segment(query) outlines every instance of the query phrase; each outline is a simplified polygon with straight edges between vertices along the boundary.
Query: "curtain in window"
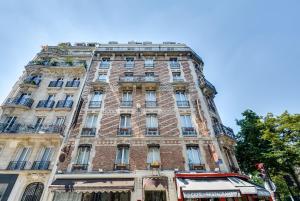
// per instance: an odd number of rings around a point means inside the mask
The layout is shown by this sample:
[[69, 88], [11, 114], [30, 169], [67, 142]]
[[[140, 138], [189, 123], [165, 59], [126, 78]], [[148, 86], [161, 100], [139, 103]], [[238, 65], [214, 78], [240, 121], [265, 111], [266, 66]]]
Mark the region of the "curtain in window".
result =
[[128, 164], [129, 162], [129, 148], [127, 147], [119, 147], [117, 152], [116, 161], [117, 164]]
[[17, 156], [16, 157], [16, 161], [26, 161], [28, 157], [31, 150], [31, 148], [27, 147], [23, 147], [25, 148], [21, 148], [18, 152]]
[[187, 101], [187, 97], [184, 91], [177, 91], [176, 94], [176, 101]]
[[97, 115], [87, 115], [85, 126], [85, 127], [90, 128], [95, 128], [96, 127], [97, 119]]
[[156, 128], [158, 127], [158, 123], [157, 116], [155, 115], [147, 115], [146, 122], [147, 129], [148, 128]]
[[69, 192], [65, 192], [61, 193], [60, 192], [56, 192], [54, 198], [54, 200], [52, 201], [81, 201], [82, 193]]
[[127, 92], [123, 92], [122, 100], [125, 101], [132, 101], [132, 92], [130, 91], [125, 91]]
[[44, 147], [41, 152], [41, 154], [38, 160], [41, 161], [50, 161], [52, 156], [53, 150], [53, 148], [49, 147]]
[[88, 164], [89, 160], [90, 152], [90, 148], [91, 150], [90, 146], [80, 146], [78, 149], [77, 157], [76, 162], [78, 164]]
[[131, 120], [130, 115], [122, 115], [121, 118], [121, 123], [120, 127], [123, 128], [130, 128], [131, 126]]
[[147, 91], [146, 94], [146, 101], [156, 101], [156, 92], [154, 91]]
[[159, 147], [149, 147], [147, 158], [147, 163], [160, 162], [160, 154]]
[[193, 127], [191, 119], [191, 116], [189, 115], [181, 115], [180, 118], [182, 127]]
[[187, 147], [187, 151], [188, 161], [189, 164], [201, 164], [200, 157], [200, 155], [199, 148], [195, 146], [189, 146], [191, 147]]
[[94, 93], [92, 97], [92, 100], [90, 101], [101, 101], [102, 99], [103, 93], [101, 91], [98, 91], [94, 92]]

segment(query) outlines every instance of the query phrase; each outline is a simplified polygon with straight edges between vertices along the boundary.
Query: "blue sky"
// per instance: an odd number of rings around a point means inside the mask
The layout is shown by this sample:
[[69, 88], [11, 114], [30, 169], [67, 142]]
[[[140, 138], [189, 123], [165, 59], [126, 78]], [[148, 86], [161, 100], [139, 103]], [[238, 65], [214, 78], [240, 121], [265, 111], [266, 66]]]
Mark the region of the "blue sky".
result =
[[20, 75], [28, 61], [39, 51], [41, 45], [50, 44], [67, 41], [74, 42], [88, 41], [105, 42], [112, 40], [122, 42], [126, 42], [131, 40], [160, 42], [165, 41], [183, 42], [192, 47], [204, 60], [206, 77], [216, 86], [219, 93], [215, 98], [223, 123], [237, 130], [235, 119], [240, 118], [243, 110], [250, 108], [262, 115], [268, 112], [279, 114], [286, 110], [292, 113], [299, 113], [300, 95], [300, 1], [255, 0], [230, 0], [222, 1], [212, 0], [208, 1], [198, 0], [193, 1], [157, 0], [146, 1], [138, 0], [114, 1], [89, 0], [81, 1], [53, 0], [46, 2], [39, 0], [31, 0], [21, 1], [12, 0], [0, 2], [0, 53], [1, 57], [0, 66], [0, 101], [2, 102], [8, 94], [11, 88]]

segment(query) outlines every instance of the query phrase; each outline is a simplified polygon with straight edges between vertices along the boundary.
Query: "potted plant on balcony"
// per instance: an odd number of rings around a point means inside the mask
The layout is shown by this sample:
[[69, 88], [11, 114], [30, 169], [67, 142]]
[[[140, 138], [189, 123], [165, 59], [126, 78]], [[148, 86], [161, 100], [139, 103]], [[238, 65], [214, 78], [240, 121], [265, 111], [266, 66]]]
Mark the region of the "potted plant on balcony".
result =
[[72, 57], [69, 56], [65, 58], [65, 62], [68, 66], [72, 66], [74, 62]]
[[150, 165], [151, 168], [160, 168], [160, 163], [157, 161], [153, 161]]

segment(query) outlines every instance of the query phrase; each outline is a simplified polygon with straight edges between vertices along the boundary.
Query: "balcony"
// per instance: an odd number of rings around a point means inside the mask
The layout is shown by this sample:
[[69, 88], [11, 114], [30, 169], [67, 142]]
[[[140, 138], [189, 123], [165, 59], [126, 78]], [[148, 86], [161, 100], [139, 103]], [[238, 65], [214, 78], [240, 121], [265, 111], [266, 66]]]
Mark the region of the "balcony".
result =
[[86, 128], [82, 128], [81, 136], [95, 136], [96, 132], [96, 128], [92, 128], [84, 127]]
[[118, 128], [118, 131], [117, 136], [131, 136], [132, 134], [132, 128]]
[[31, 108], [32, 105], [34, 101], [32, 98], [9, 98], [4, 104], [3, 106], [6, 107], [21, 107], [19, 108], [27, 109]]
[[147, 126], [145, 135], [150, 136], [159, 136], [159, 128], [157, 127], [148, 127]]
[[16, 123], [12, 125], [10, 125], [6, 123], [0, 123], [0, 133], [4, 133], [23, 134], [58, 134], [63, 135], [64, 128], [63, 124], [62, 126], [54, 125], [43, 125], [38, 127], [34, 125], [27, 125]]
[[115, 163], [114, 166], [114, 170], [129, 170], [130, 169], [130, 165], [129, 164], [121, 163]]
[[22, 84], [20, 84], [20, 87], [31, 87], [35, 88], [39, 87], [40, 81], [41, 83], [41, 78], [39, 77], [32, 77], [30, 76], [25, 79], [24, 80]]
[[102, 61], [99, 66], [100, 69], [109, 69], [110, 67], [110, 62], [104, 62]]
[[180, 77], [176, 76], [174, 77], [173, 78], [173, 82], [184, 82], [185, 81], [183, 77]]
[[177, 105], [177, 107], [182, 108], [190, 107], [189, 101], [176, 101]]
[[235, 140], [235, 136], [233, 130], [229, 127], [227, 127], [222, 124], [214, 124], [213, 127], [215, 134], [218, 137], [225, 136], [231, 138], [229, 139]]
[[63, 81], [50, 81], [49, 85], [48, 86], [48, 87], [55, 88], [61, 88], [63, 85]]
[[145, 101], [145, 105], [147, 108], [156, 107], [157, 107], [157, 101]]
[[194, 127], [182, 127], [182, 135], [185, 136], [197, 136], [197, 135], [196, 131]]
[[84, 164], [78, 163], [80, 164], [73, 164], [72, 167], [72, 171], [87, 171], [88, 167], [88, 164]]
[[121, 107], [132, 107], [133, 103], [133, 101], [123, 101], [122, 99], [120, 106]]
[[39, 101], [36, 107], [38, 109], [52, 109], [55, 103], [55, 101], [53, 100], [43, 100]]
[[134, 62], [126, 62], [124, 65], [125, 68], [134, 68], [135, 64]]
[[205, 164], [201, 164], [192, 163], [188, 164], [189, 166], [189, 170], [198, 170], [205, 171]]
[[200, 81], [200, 87], [203, 91], [204, 94], [208, 96], [212, 96], [212, 97], [216, 95], [217, 93], [216, 89], [209, 81], [204, 78], [201, 78]]
[[138, 75], [136, 76], [120, 76], [119, 79], [119, 84], [125, 86], [132, 86], [134, 85], [139, 86], [143, 85], [148, 86], [154, 86], [154, 87], [158, 85], [159, 83], [159, 77], [156, 75], [152, 76]]
[[33, 60], [35, 61], [30, 61], [25, 68], [27, 69], [38, 68], [44, 68], [56, 70], [65, 70], [69, 69], [73, 70], [78, 69], [85, 73], [87, 66], [87, 65], [86, 61], [54, 61], [44, 60]]
[[27, 161], [10, 161], [9, 166], [8, 164], [7, 170], [24, 170], [24, 169], [26, 165]]
[[90, 101], [89, 104], [89, 108], [101, 108], [102, 101]]
[[169, 65], [171, 69], [179, 69], [180, 67], [180, 63], [178, 62], [169, 62]]
[[74, 81], [67, 81], [66, 86], [67, 87], [78, 88], [80, 84], [80, 81], [76, 80], [72, 80]]
[[56, 108], [59, 109], [65, 109], [69, 110], [71, 109], [73, 104], [73, 100], [59, 100], [56, 105]]
[[48, 170], [50, 163], [50, 161], [34, 161], [32, 166], [31, 169], [34, 170]]

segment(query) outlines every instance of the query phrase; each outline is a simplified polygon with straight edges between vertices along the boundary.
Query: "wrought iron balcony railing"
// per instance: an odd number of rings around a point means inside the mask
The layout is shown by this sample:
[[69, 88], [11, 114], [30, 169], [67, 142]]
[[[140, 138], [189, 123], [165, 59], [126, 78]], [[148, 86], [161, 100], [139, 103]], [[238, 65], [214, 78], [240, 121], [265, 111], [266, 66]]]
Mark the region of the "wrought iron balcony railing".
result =
[[144, 133], [148, 136], [158, 136], [159, 134], [159, 128], [157, 127], [147, 127], [146, 129], [146, 133]]
[[129, 170], [130, 168], [130, 164], [120, 163], [115, 163], [114, 166], [114, 170]]
[[190, 107], [189, 101], [176, 101], [178, 107]]
[[63, 85], [63, 81], [50, 81], [50, 82], [48, 86], [49, 87], [62, 87]]
[[217, 93], [216, 89], [209, 81], [204, 78], [200, 78], [200, 88], [203, 89], [204, 93], [208, 94], [209, 95], [216, 95]]
[[123, 101], [122, 99], [121, 104], [120, 106], [123, 107], [132, 107], [133, 103], [133, 101]]
[[121, 136], [131, 136], [132, 134], [132, 128], [127, 127], [129, 128], [123, 128], [125, 127], [121, 128], [123, 127], [119, 128], [118, 129], [118, 134], [116, 135]]
[[82, 128], [81, 136], [95, 136], [96, 134], [96, 128], [92, 128], [84, 127], [86, 128]]
[[56, 108], [65, 108], [69, 109], [72, 108], [73, 102], [73, 100], [59, 100], [56, 105]]
[[196, 131], [194, 127], [182, 127], [182, 135], [185, 136], [196, 136], [197, 135]]
[[41, 78], [37, 77], [26, 77], [28, 78], [24, 79], [23, 83], [26, 84], [34, 85], [35, 86], [39, 86], [40, 82], [41, 82]]
[[229, 137], [233, 139], [235, 139], [235, 136], [233, 130], [229, 127], [227, 127], [222, 124], [214, 124], [213, 127], [214, 131], [216, 136], [219, 136], [224, 135]]
[[145, 101], [145, 106], [148, 107], [157, 107], [157, 101]]
[[87, 63], [84, 61], [74, 61], [66, 62], [56, 61], [40, 60], [33, 60], [35, 61], [30, 61], [27, 66], [32, 66], [37, 65], [47, 67], [82, 67], [87, 68]]
[[173, 82], [183, 82], [184, 80], [184, 78], [182, 77], [173, 77]]
[[34, 101], [32, 98], [9, 98], [5, 103], [5, 105], [16, 106], [24, 106], [30, 108], [31, 108], [32, 105]]
[[146, 68], [152, 68], [156, 65], [153, 63], [145, 63], [144, 66]]
[[132, 83], [140, 83], [159, 82], [159, 77], [156, 75], [152, 76], [148, 76], [141, 75], [137, 76], [122, 76], [119, 78], [119, 82], [123, 82], [127, 83], [125, 82]]
[[42, 100], [40, 101], [39, 101], [36, 107], [37, 108], [49, 108], [49, 109], [53, 108], [53, 107], [55, 103], [55, 101], [53, 100]]
[[5, 123], [0, 123], [0, 133], [4, 133], [29, 134], [58, 134], [63, 135], [63, 132], [65, 127], [64, 125], [58, 126], [60, 125], [44, 125], [40, 126], [32, 125], [27, 125], [16, 123], [12, 125]]
[[10, 161], [9, 166], [8, 164], [7, 170], [24, 170], [25, 167], [27, 163], [27, 161]]
[[50, 161], [34, 161], [32, 166], [31, 169], [34, 170], [47, 170], [49, 169]]
[[72, 167], [72, 171], [86, 171], [88, 168], [88, 164], [83, 164], [79, 163], [77, 164], [73, 164]]
[[66, 86], [67, 87], [79, 87], [80, 83], [81, 82], [77, 80], [73, 81], [75, 80], [71, 81], [67, 81]]
[[102, 101], [90, 101], [89, 104], [89, 108], [100, 108], [102, 103]]

